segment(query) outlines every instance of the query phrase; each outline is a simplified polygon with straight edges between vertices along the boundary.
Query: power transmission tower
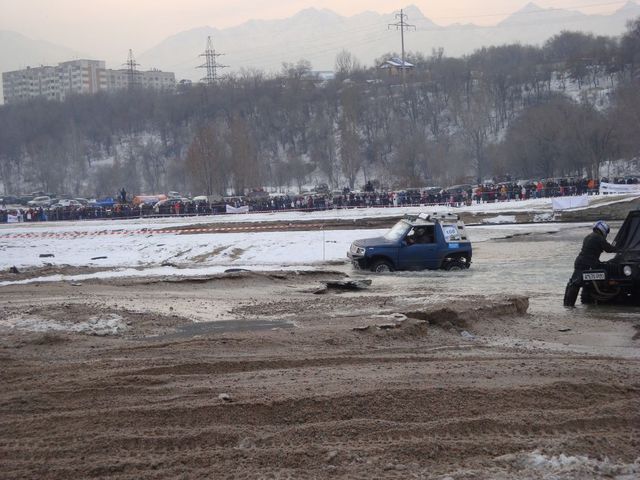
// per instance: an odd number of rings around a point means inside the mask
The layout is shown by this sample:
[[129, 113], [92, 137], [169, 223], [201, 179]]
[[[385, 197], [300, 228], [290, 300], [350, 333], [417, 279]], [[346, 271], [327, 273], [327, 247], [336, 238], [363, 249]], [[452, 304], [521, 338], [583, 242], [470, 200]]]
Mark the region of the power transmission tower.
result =
[[218, 69], [228, 68], [228, 66], [217, 63], [217, 57], [224, 55], [225, 54], [217, 53], [213, 48], [211, 36], [208, 36], [207, 41], [207, 46], [205, 52], [199, 55], [201, 57], [205, 57], [205, 63], [196, 68], [206, 68], [206, 76], [200, 81], [202, 81], [209, 85], [213, 84], [218, 80], [217, 75]]
[[392, 24], [388, 24], [388, 29], [394, 27], [401, 32], [401, 56], [402, 63], [401, 68], [403, 80], [403, 83], [405, 83], [405, 72], [406, 68], [405, 59], [405, 53], [404, 34], [405, 30], [416, 29], [415, 25], [411, 25], [406, 23], [407, 15], [403, 13], [403, 9], [401, 9], [399, 14], [396, 14], [396, 18], [399, 19], [399, 22]]
[[139, 65], [135, 60], [131, 49], [129, 49], [128, 57], [127, 61], [124, 65], [127, 67], [128, 83], [129, 88], [133, 88], [138, 82], [138, 73], [137, 68]]

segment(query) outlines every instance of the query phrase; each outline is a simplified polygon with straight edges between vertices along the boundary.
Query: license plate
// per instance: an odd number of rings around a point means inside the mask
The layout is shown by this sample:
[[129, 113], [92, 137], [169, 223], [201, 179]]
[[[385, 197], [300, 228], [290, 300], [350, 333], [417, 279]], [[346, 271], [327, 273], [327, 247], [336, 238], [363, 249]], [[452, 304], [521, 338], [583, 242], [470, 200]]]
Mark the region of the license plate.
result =
[[582, 277], [584, 281], [605, 280], [606, 278], [606, 273], [604, 272], [583, 272]]

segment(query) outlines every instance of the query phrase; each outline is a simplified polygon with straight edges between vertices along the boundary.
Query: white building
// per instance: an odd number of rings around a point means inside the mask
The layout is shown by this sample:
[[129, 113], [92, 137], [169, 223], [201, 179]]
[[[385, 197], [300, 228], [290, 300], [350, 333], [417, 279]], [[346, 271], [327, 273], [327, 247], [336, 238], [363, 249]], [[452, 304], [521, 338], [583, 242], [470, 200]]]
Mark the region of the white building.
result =
[[128, 70], [125, 69], [121, 70], [105, 70], [105, 90], [112, 91], [130, 87], [131, 83], [147, 88], [162, 89], [174, 89], [176, 85], [175, 74], [172, 72], [163, 72], [159, 70], [141, 71], [136, 71], [132, 73]]
[[72, 94], [92, 94], [102, 91], [113, 91], [129, 87], [132, 79], [134, 84], [147, 88], [162, 89], [175, 89], [175, 73], [156, 70], [136, 72], [131, 75], [128, 70], [116, 70], [106, 69], [104, 61], [82, 59], [59, 63], [57, 66], [44, 66], [3, 73], [2, 76], [5, 104], [11, 104], [37, 97], [42, 97], [53, 100], [62, 100]]
[[105, 62], [94, 60], [75, 60], [61, 63], [56, 67], [59, 80], [59, 99], [62, 100], [67, 96], [73, 94], [91, 94], [96, 93], [104, 88], [104, 80]]

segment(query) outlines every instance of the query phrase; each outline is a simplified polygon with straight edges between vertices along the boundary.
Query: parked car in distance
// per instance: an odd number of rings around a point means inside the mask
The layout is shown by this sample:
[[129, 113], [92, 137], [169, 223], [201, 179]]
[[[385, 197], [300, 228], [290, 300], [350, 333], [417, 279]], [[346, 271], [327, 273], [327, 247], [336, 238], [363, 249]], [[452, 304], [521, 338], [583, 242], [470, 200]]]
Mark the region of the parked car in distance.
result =
[[347, 255], [355, 268], [370, 270], [374, 272], [388, 272], [396, 270], [416, 270], [429, 269], [462, 270], [471, 267], [472, 247], [463, 223], [457, 214], [439, 213], [429, 214], [423, 213], [417, 216], [408, 215], [401, 219], [382, 237], [357, 240], [353, 242]]
[[473, 190], [474, 188], [472, 185], [468, 184], [463, 184], [459, 185], [455, 185], [451, 186], [445, 188], [445, 191], [450, 194], [458, 194], [463, 192], [466, 191], [468, 192]]
[[138, 195], [134, 196], [132, 202], [133, 206], [137, 207], [143, 204], [153, 206], [157, 203], [161, 201], [165, 200], [169, 197], [163, 194], [158, 195]]
[[75, 198], [74, 200], [78, 202], [82, 205], [85, 206], [89, 205], [90, 201], [84, 198]]
[[15, 205], [20, 204], [20, 198], [15, 196], [9, 195], [5, 195], [7, 196], [3, 196], [0, 200], [0, 203], [3, 203], [8, 206], [9, 205]]
[[51, 205], [52, 201], [51, 197], [47, 196], [38, 196], [27, 202], [28, 207], [47, 207]]
[[58, 202], [51, 205], [51, 208], [57, 208], [76, 207], [80, 207], [84, 206], [78, 201], [74, 199], [62, 199], [58, 201]]
[[162, 200], [158, 202], [154, 205], [154, 209], [155, 213], [175, 213], [174, 210], [175, 205], [179, 203], [183, 205], [191, 203], [191, 200], [187, 198], [167, 198], [169, 199]]
[[101, 199], [95, 200], [91, 200], [90, 203], [93, 206], [107, 208], [111, 208], [116, 202], [113, 197], [106, 197]]

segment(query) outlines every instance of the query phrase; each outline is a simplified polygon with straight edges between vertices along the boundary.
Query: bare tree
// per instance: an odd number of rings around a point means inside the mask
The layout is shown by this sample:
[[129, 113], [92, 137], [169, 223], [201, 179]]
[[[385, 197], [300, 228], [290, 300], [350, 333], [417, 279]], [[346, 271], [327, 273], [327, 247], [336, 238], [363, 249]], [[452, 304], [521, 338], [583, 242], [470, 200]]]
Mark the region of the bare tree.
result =
[[631, 77], [640, 82], [640, 17], [627, 23], [627, 30], [622, 38], [620, 48], [620, 56], [624, 65], [629, 65]]
[[290, 175], [293, 180], [295, 180], [299, 193], [302, 193], [302, 189], [307, 180], [309, 175], [313, 170], [313, 166], [305, 161], [302, 156], [298, 155], [293, 152], [289, 152], [288, 156], [287, 166]]
[[616, 91], [614, 98], [614, 107], [611, 112], [610, 116], [618, 134], [622, 154], [629, 158], [633, 158], [640, 157], [640, 95], [638, 95], [638, 83], [634, 82], [623, 85]]
[[261, 173], [259, 169], [255, 149], [252, 140], [252, 136], [246, 120], [241, 113], [237, 112], [233, 116], [231, 123], [229, 135], [229, 142], [231, 150], [231, 157], [230, 169], [233, 175], [232, 180], [233, 185], [236, 195], [244, 195], [247, 189], [253, 187], [259, 187], [261, 183]]
[[196, 190], [209, 196], [214, 194], [225, 195], [228, 184], [228, 159], [222, 139], [221, 128], [220, 124], [210, 123], [198, 130], [191, 143], [188, 150], [185, 167], [192, 184]]
[[590, 178], [598, 178], [601, 165], [615, 154], [618, 146], [616, 140], [613, 121], [589, 105], [581, 105], [565, 123], [566, 127], [569, 131], [569, 139], [573, 141], [569, 145], [581, 156], [582, 164]]
[[140, 161], [145, 182], [150, 192], [156, 193], [159, 192], [163, 185], [166, 172], [166, 158], [164, 155], [162, 145], [159, 141], [153, 138], [150, 138], [138, 146], [138, 154]]
[[336, 74], [342, 78], [347, 78], [354, 72], [362, 69], [362, 66], [357, 58], [350, 52], [344, 49], [336, 55], [335, 64], [335, 68]]
[[469, 110], [465, 111], [462, 115], [462, 136], [469, 150], [478, 183], [484, 181], [484, 176], [489, 170], [488, 159], [486, 154], [486, 150], [489, 139], [489, 134], [491, 126], [491, 110], [487, 103], [487, 98], [480, 93], [473, 97]]
[[321, 172], [326, 176], [330, 185], [337, 186], [337, 158], [335, 136], [331, 119], [324, 116], [317, 116], [312, 122], [310, 126], [309, 145], [309, 156], [312, 164], [318, 167]]
[[342, 171], [348, 182], [351, 189], [354, 188], [357, 176], [362, 167], [363, 159], [360, 149], [360, 137], [358, 133], [358, 95], [355, 87], [350, 87], [343, 91], [341, 102], [342, 110], [339, 122], [339, 135], [340, 155]]

